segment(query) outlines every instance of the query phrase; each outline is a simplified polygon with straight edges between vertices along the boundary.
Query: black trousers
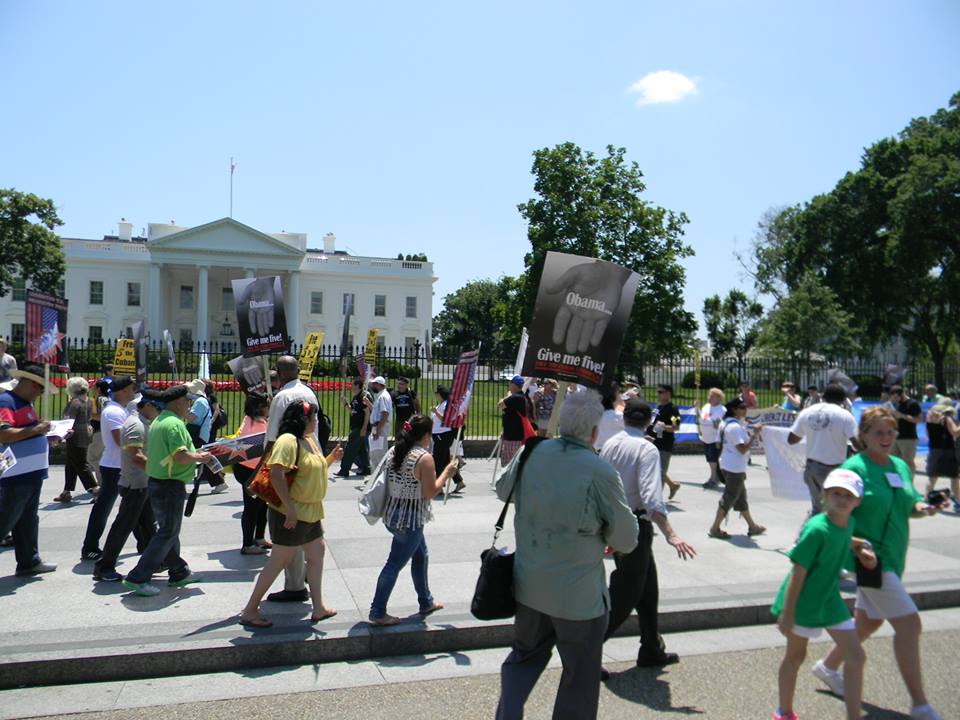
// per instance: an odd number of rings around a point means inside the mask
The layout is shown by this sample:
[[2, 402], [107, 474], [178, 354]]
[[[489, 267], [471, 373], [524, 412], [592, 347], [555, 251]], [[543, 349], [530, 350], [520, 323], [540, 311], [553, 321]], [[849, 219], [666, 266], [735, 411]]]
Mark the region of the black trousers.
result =
[[641, 642], [640, 656], [657, 655], [663, 651], [663, 643], [659, 633], [658, 618], [659, 587], [656, 564], [652, 548], [653, 524], [640, 516], [637, 547], [629, 554], [616, 553], [614, 557], [616, 568], [611, 574], [609, 590], [611, 606], [605, 639], [609, 638], [628, 617], [633, 610], [637, 611]]
[[66, 445], [65, 460], [65, 479], [64, 492], [73, 492], [76, 487], [76, 481], [78, 476], [85, 490], [90, 490], [97, 486], [97, 479], [87, 459], [88, 448], [84, 446], [80, 447], [72, 444], [68, 441]]
[[147, 488], [137, 489], [120, 486], [119, 491], [121, 500], [118, 513], [108, 533], [104, 546], [102, 555], [95, 565], [95, 572], [114, 570], [119, 555], [127, 541], [131, 532], [136, 536], [138, 552], [143, 552], [156, 530], [155, 519], [150, 502]]
[[[451, 459], [450, 454], [451, 448], [457, 434], [457, 430], [450, 430], [444, 433], [433, 435], [433, 454], [437, 475], [441, 474]], [[458, 470], [453, 478], [456, 483], [463, 483], [463, 480]]]
[[248, 494], [245, 489], [253, 477], [254, 469], [237, 463], [233, 467], [233, 474], [243, 489], [243, 509], [241, 517], [242, 547], [249, 547], [255, 544], [255, 539], [264, 539], [267, 520], [267, 505], [261, 500]]

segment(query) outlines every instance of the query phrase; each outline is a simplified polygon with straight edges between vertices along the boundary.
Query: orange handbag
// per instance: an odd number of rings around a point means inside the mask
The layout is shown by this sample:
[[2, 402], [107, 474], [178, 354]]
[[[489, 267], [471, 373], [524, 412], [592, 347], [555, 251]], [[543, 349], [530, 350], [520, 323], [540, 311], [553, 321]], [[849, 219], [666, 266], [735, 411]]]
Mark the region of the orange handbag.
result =
[[[270, 467], [265, 456], [246, 488], [247, 493], [253, 497], [257, 498], [270, 505], [277, 507], [282, 507], [282, 502], [271, 482], [270, 475]], [[293, 484], [298, 469], [300, 453], [300, 445], [298, 439], [296, 463], [294, 467], [284, 472], [288, 488]]]

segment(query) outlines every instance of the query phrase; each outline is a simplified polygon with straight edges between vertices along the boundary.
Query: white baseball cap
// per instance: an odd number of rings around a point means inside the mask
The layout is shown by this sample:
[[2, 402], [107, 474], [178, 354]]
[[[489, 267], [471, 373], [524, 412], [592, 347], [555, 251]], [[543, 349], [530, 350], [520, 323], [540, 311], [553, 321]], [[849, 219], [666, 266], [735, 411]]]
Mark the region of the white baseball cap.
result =
[[863, 494], [863, 482], [859, 475], [850, 470], [839, 468], [831, 471], [827, 476], [823, 485], [824, 490], [834, 487], [842, 488], [848, 491], [856, 497], [861, 498]]
[[370, 382], [383, 385], [387, 384], [385, 382], [385, 378], [382, 376], [376, 376]]

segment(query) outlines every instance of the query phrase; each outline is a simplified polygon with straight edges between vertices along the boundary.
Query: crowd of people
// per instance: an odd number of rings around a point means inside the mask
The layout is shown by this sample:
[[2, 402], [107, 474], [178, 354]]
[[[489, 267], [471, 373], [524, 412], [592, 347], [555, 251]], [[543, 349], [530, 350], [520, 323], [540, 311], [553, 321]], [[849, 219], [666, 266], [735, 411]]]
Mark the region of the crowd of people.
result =
[[[601, 663], [603, 644], [635, 610], [639, 621], [638, 667], [660, 667], [680, 660], [665, 645], [658, 623], [659, 583], [653, 545], [656, 528], [682, 561], [694, 558], [697, 551], [670, 526], [668, 503], [681, 487], [667, 473], [681, 421], [670, 384], [658, 385], [656, 404], [644, 402], [635, 386], [602, 396], [590, 391], [560, 393], [555, 380], [536, 385], [517, 375], [498, 404], [502, 421], [496, 493], [514, 502], [516, 614], [512, 650], [502, 666], [497, 718], [522, 718], [524, 704], [556, 646], [564, 666], [555, 706], [576, 717], [596, 716], [600, 684], [611, 676]], [[894, 654], [912, 701], [911, 718], [934, 720], [940, 716], [927, 702], [921, 675], [919, 613], [902, 582], [911, 520], [949, 508], [950, 496], [915, 490], [916, 425], [925, 420], [930, 438], [927, 491], [934, 490], [938, 477], [948, 477], [957, 503], [957, 407], [928, 387], [926, 413], [897, 386], [890, 389], [888, 402], [852, 417], [845, 388], [834, 383], [797, 397], [792, 383], [783, 383], [783, 409], [796, 412], [787, 442], [805, 444], [810, 513], [789, 556], [791, 565], [771, 609], [787, 642], [780, 670], [778, 720], [793, 720], [796, 679], [810, 640], [825, 630], [835, 643], [812, 668], [813, 674], [845, 701], [848, 719], [861, 717], [865, 640], [887, 620], [894, 627]], [[269, 556], [238, 618], [254, 629], [272, 626], [261, 602], [311, 601], [310, 622], [322, 622], [338, 613], [323, 601], [324, 504], [329, 478], [384, 472], [387, 491], [383, 520], [392, 540], [370, 604], [368, 622], [380, 626], [401, 622], [387, 607], [400, 573], [409, 563], [422, 617], [444, 608], [430, 591], [426, 526], [432, 519], [431, 500], [445, 487], [464, 490], [453, 430], [443, 424], [450, 391], [440, 385], [426, 414], [406, 378], [391, 393], [383, 377], [353, 381], [353, 392], [340, 398], [350, 413], [346, 447], [324, 453], [323, 411], [314, 392], [300, 380], [297, 359], [286, 355], [276, 361], [277, 392], [271, 398], [248, 394], [238, 435], [264, 434], [263, 455], [236, 463], [232, 473], [244, 491], [239, 553]], [[94, 497], [80, 553], [97, 582], [119, 582], [140, 597], [161, 593], [153, 578], [166, 572], [168, 586], [181, 587], [201, 580], [181, 556], [179, 538], [189, 487], [199, 477], [217, 492], [227, 491], [222, 471], [203, 447], [216, 438], [221, 412], [211, 385], [201, 378], [160, 391], [108, 373], [91, 388], [83, 377], [68, 379], [65, 415], [75, 421], [66, 438], [65, 486], [57, 502], [71, 502], [77, 478]], [[57, 569], [40, 557], [37, 506], [48, 471], [49, 423], [39, 420], [32, 405], [49, 385], [38, 366], [7, 369], [14, 383], [0, 394], [0, 443], [16, 457], [0, 479], [0, 537], [12, 533], [17, 576], [43, 575]], [[751, 537], [767, 531], [751, 516], [745, 483], [750, 450], [762, 427], [745, 421], [757, 398], [746, 382], [729, 402], [720, 388], [709, 389], [706, 404], [696, 410], [709, 476], [703, 487], [723, 490], [708, 536], [729, 539], [722, 526], [731, 510], [740, 513]], [[842, 570], [856, 573], [858, 587], [853, 617], [841, 600], [839, 585]], [[133, 533], [139, 555], [123, 575], [118, 568], [120, 552]], [[274, 494], [246, 492], [262, 472]], [[611, 552], [615, 568], [607, 584], [603, 560]], [[266, 595], [283, 571], [283, 590]], [[108, 531], [107, 524], [118, 496], [121, 504]]]

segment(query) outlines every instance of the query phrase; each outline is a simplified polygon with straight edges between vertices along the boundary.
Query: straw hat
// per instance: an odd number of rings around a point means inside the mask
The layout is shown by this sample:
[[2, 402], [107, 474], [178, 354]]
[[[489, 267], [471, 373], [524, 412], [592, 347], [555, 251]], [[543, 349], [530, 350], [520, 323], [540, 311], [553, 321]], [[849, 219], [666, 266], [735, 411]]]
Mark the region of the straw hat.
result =
[[[59, 388], [51, 382], [45, 381], [44, 377], [29, 371], [16, 369], [18, 370], [9, 370], [10, 377], [17, 380], [22, 379], [27, 379], [33, 381], [38, 384], [45, 387], [46, 393], [55, 394], [59, 392]], [[10, 389], [14, 388], [16, 384], [10, 383]]]

